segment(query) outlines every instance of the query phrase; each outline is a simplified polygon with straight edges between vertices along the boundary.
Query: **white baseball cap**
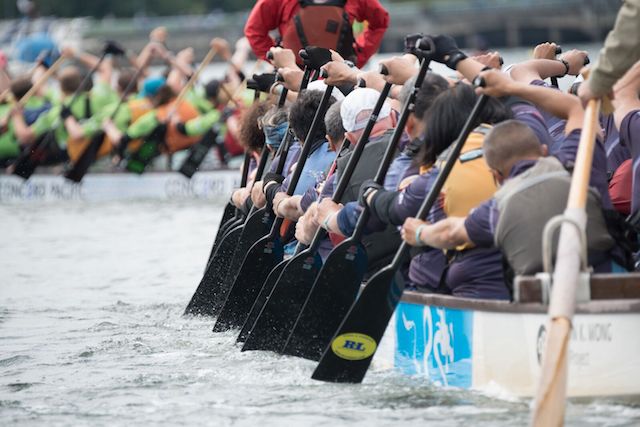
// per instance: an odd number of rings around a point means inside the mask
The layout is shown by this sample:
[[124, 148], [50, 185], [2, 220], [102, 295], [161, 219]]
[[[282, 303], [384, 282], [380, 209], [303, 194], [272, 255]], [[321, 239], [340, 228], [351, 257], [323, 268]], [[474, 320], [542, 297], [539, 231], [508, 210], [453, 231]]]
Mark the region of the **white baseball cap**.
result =
[[[306, 90], [318, 91], [325, 93], [327, 86], [323, 81], [319, 80], [314, 81], [309, 83]], [[344, 94], [335, 86], [332, 91], [332, 95], [337, 101], [341, 101], [345, 98]]]
[[[380, 96], [380, 92], [370, 88], [359, 88], [354, 90], [345, 97], [341, 105], [340, 110], [344, 129], [348, 132], [353, 132], [364, 128], [369, 118], [371, 112], [374, 108]], [[379, 114], [377, 121], [390, 116], [391, 108], [388, 101], [385, 101]]]

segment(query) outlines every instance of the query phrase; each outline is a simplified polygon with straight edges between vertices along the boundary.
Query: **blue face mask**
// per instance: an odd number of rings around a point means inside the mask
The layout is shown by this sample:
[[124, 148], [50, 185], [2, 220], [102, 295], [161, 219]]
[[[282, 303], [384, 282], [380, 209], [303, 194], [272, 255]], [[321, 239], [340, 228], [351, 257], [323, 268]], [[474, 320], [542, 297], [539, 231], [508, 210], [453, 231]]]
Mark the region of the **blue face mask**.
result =
[[288, 122], [284, 122], [276, 126], [264, 126], [263, 131], [265, 135], [265, 140], [266, 144], [275, 149], [279, 147], [285, 135], [288, 128]]

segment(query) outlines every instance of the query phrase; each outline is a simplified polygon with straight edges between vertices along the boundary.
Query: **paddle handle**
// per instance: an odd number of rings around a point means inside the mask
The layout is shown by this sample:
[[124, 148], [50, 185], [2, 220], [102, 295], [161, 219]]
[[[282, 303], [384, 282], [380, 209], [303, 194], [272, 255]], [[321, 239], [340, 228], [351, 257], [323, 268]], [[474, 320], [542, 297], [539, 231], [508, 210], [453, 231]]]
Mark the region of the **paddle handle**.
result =
[[30, 98], [34, 96], [37, 91], [45, 84], [58, 69], [67, 57], [60, 56], [49, 68], [41, 77], [18, 102], [18, 107], [23, 108], [29, 100]]

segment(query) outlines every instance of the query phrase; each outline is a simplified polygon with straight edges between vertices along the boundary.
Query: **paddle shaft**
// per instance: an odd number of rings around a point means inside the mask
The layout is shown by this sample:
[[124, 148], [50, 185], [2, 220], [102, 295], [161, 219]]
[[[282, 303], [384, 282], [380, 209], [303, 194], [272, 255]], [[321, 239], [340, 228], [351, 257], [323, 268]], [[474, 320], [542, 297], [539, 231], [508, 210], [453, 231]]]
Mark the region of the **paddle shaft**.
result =
[[[358, 141], [353, 150], [345, 168], [341, 175], [332, 197], [333, 203], [339, 203], [344, 195], [362, 154], [364, 151], [365, 146], [376, 123], [380, 112], [386, 100], [392, 85], [386, 82], [370, 115], [366, 125]], [[320, 244], [327, 234], [327, 230], [319, 226], [309, 247], [309, 251], [314, 252], [318, 249]], [[404, 127], [397, 126], [394, 134], [401, 133]]]
[[[388, 147], [374, 179], [377, 184], [382, 185], [391, 164], [395, 156], [395, 152], [407, 122], [409, 115], [413, 112], [415, 100], [424, 80], [430, 64], [430, 56], [425, 56], [421, 62], [419, 72], [416, 78], [415, 85], [405, 101], [397, 124]], [[365, 206], [357, 222], [352, 236], [353, 240], [360, 240], [363, 234], [370, 216], [370, 208]]]
[[[547, 341], [542, 360], [541, 373], [533, 408], [531, 426], [563, 425], [564, 415], [568, 374], [568, 362], [572, 320], [575, 311], [576, 299], [576, 291], [578, 286], [581, 262], [579, 254], [581, 250], [578, 230], [570, 224], [564, 224], [561, 228], [558, 245], [551, 297], [548, 312], [549, 319]], [[583, 232], [586, 226], [587, 217], [586, 212], [587, 198], [597, 129], [600, 100], [590, 100], [585, 111], [584, 123], [581, 135], [570, 187], [567, 206], [564, 216], [578, 223]]]
[[168, 116], [171, 117], [176, 111], [186, 96], [188, 92], [199, 78], [199, 76], [204, 69], [211, 61], [217, 53], [216, 49], [211, 48], [200, 64], [196, 70], [191, 76], [187, 82], [178, 95]]
[[51, 66], [41, 77], [18, 102], [18, 107], [23, 108], [31, 97], [40, 89], [57, 70], [66, 58], [64, 57], [59, 57]]
[[[286, 192], [287, 196], [291, 197], [293, 194], [301, 176], [304, 166], [309, 155], [314, 142], [313, 137], [325, 115], [332, 94], [333, 86], [327, 86], [320, 103], [317, 109], [306, 137], [295, 169], [293, 173]], [[282, 217], [277, 217], [272, 226], [270, 233], [273, 237], [279, 230], [284, 220]], [[282, 163], [282, 160], [287, 155], [283, 154], [280, 160]]]
[[[415, 217], [424, 221], [438, 197], [451, 171], [454, 166], [469, 135], [473, 130], [476, 125], [477, 120], [488, 100], [488, 96], [484, 95], [480, 95], [477, 100], [470, 115], [465, 123], [457, 140], [455, 141], [444, 165], [439, 172], [437, 178], [425, 199], [419, 209]], [[404, 240], [396, 253], [390, 265], [395, 270], [399, 269], [409, 254], [410, 246]]]

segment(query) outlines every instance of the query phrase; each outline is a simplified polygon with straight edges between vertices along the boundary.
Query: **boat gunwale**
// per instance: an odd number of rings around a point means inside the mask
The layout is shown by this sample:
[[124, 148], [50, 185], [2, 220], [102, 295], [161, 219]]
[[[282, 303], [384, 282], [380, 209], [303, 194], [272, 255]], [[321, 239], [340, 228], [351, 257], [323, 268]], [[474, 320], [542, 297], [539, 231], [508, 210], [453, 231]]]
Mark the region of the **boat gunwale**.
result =
[[[466, 298], [447, 295], [437, 294], [422, 293], [414, 291], [404, 291], [401, 301], [403, 302], [427, 306], [434, 306], [454, 309], [501, 313], [538, 314], [546, 314], [548, 310], [548, 306], [540, 303], [519, 303], [503, 300], [494, 300]], [[620, 313], [640, 313], [640, 299], [611, 299], [607, 300], [595, 300], [585, 303], [577, 303], [576, 308], [576, 314], [597, 314]]]

